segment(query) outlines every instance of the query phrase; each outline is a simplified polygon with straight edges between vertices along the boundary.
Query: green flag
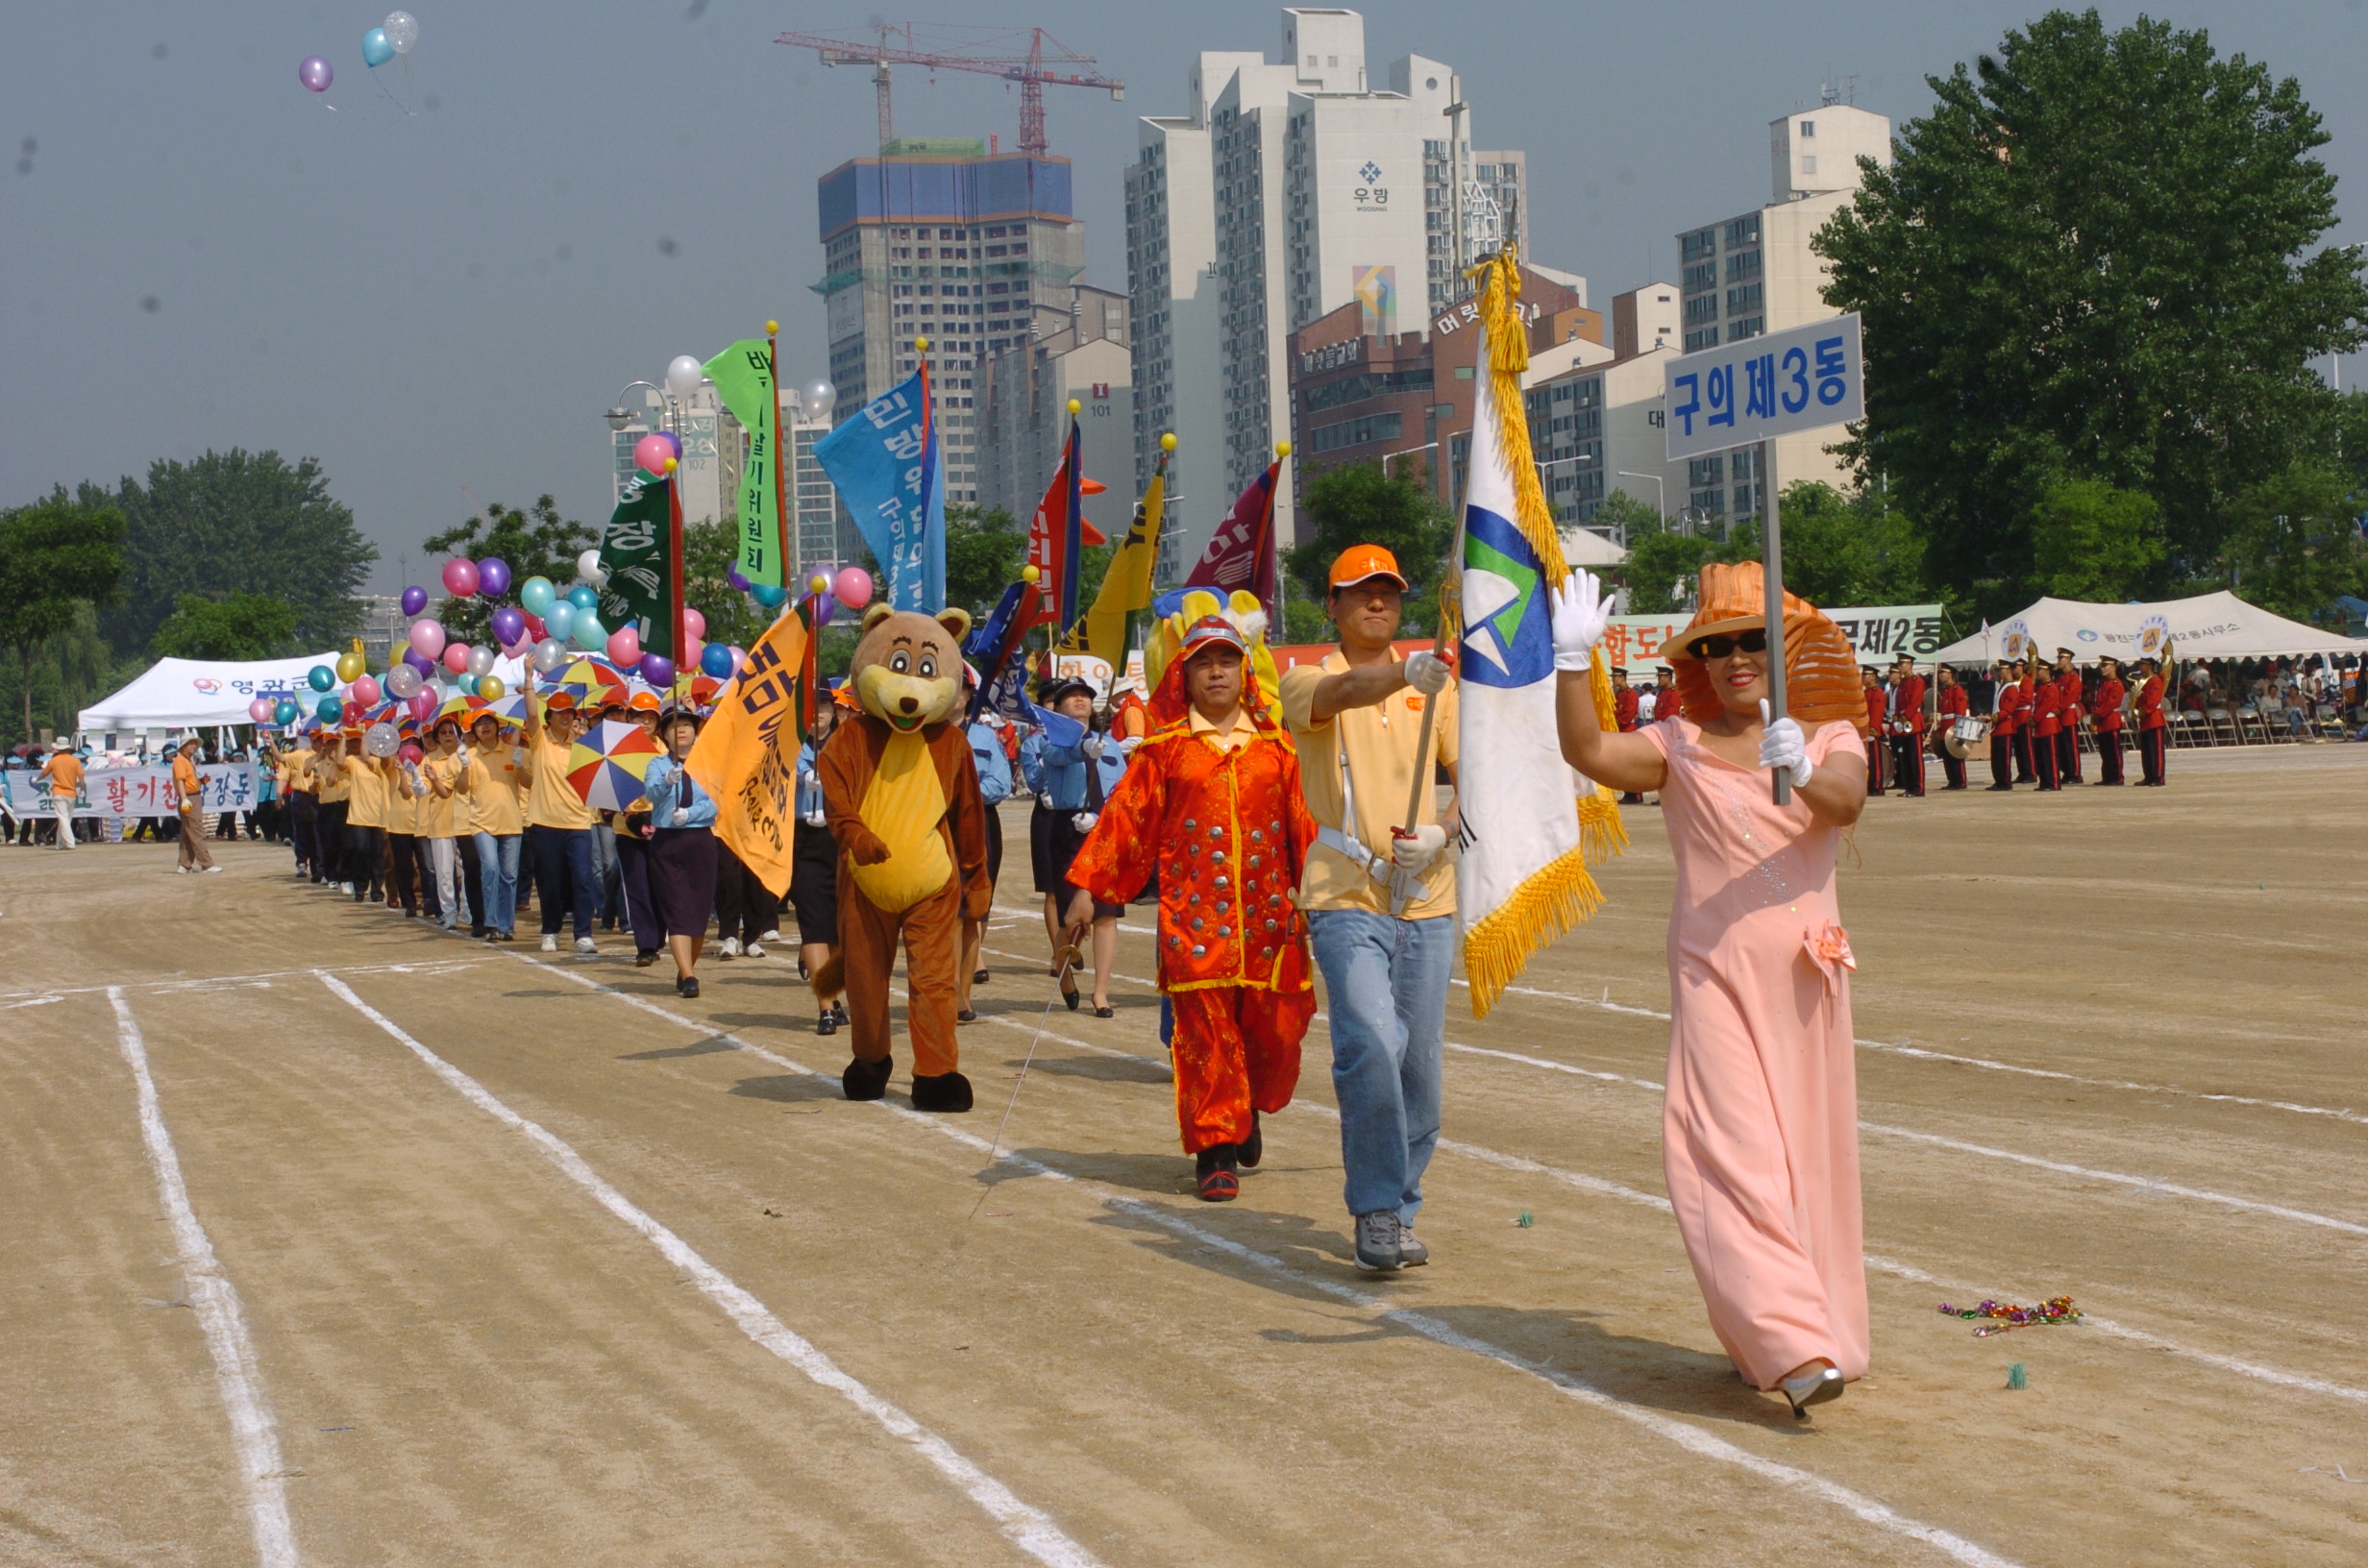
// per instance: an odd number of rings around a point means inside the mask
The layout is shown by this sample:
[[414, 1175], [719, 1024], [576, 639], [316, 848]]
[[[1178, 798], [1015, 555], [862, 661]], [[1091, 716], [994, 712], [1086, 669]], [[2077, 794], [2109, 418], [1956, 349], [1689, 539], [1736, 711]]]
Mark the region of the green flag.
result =
[[675, 631], [671, 610], [671, 480], [635, 478], [612, 514], [601, 544], [601, 565], [609, 575], [600, 601], [604, 623], [613, 630], [632, 622], [644, 622], [641, 640], [644, 650], [675, 658]]
[[727, 406], [748, 433], [750, 445], [738, 494], [738, 547], [734, 564], [751, 582], [779, 587], [783, 584], [774, 467], [777, 454], [777, 399], [770, 352], [763, 338], [737, 341], [703, 366]]

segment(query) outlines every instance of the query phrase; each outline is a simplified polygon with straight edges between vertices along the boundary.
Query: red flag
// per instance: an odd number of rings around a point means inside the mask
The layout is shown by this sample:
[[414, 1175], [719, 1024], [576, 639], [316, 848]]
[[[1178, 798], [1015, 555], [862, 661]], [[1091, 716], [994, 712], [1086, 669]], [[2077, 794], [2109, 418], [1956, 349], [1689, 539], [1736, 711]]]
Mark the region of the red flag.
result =
[[1078, 422], [1073, 417], [1061, 463], [1031, 519], [1027, 561], [1039, 569], [1038, 591], [1026, 624], [1067, 625], [1075, 621], [1079, 558], [1082, 548], [1081, 437]]
[[1257, 597], [1271, 625], [1278, 625], [1276, 603], [1279, 597], [1278, 565], [1273, 527], [1273, 501], [1279, 463], [1272, 463], [1244, 490], [1186, 579], [1186, 587], [1212, 588], [1223, 594], [1246, 588]]

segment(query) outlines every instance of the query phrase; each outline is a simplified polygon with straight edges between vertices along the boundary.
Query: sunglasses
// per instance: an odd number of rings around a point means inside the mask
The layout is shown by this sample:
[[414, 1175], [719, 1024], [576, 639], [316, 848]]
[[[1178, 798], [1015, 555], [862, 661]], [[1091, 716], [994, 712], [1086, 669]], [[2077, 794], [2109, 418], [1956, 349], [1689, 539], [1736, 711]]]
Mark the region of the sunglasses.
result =
[[1768, 645], [1764, 628], [1749, 628], [1732, 636], [1727, 634], [1712, 634], [1694, 639], [1687, 645], [1689, 653], [1695, 658], [1705, 660], [1724, 658], [1739, 650], [1749, 653], [1764, 652]]

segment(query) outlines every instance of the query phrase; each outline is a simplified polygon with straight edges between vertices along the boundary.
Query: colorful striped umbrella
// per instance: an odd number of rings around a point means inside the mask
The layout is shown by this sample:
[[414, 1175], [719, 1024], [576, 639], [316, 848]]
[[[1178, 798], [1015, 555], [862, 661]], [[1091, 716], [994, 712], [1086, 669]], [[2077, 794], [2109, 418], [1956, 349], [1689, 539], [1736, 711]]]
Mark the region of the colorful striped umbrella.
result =
[[570, 786], [595, 810], [623, 811], [643, 796], [643, 780], [651, 763], [664, 752], [658, 741], [638, 724], [605, 720], [574, 743], [567, 776]]

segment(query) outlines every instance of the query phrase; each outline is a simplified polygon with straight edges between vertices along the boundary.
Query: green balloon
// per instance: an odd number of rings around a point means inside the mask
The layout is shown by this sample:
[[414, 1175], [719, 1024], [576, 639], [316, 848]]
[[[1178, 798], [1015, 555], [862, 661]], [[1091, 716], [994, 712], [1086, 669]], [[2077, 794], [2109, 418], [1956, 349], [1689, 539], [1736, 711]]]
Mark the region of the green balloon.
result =
[[341, 717], [343, 710], [343, 704], [340, 699], [333, 696], [321, 698], [316, 707], [316, 716], [325, 723], [336, 723]]
[[333, 668], [328, 665], [316, 665], [308, 672], [308, 682], [314, 691], [327, 693], [336, 685], [336, 676]]

